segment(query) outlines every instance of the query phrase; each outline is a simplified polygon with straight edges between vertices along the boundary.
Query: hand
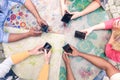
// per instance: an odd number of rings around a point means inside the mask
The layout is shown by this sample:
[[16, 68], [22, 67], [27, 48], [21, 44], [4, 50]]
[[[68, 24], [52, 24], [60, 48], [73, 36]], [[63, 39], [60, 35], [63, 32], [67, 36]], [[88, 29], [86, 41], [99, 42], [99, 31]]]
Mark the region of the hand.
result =
[[62, 17], [66, 12], [70, 13], [66, 5], [64, 5], [62, 9]]
[[47, 21], [43, 21], [45, 20], [39, 18], [38, 20], [37, 18], [37, 21], [40, 27], [44, 24], [45, 25], [49, 25], [45, 22]]
[[38, 36], [42, 34], [42, 31], [39, 31], [32, 29], [28, 32], [29, 36]]
[[44, 49], [45, 59], [46, 64], [49, 64], [50, 63], [51, 53], [51, 49], [47, 54], [47, 50], [45, 49]]
[[70, 56], [79, 56], [79, 51], [74, 47], [70, 45], [70, 47], [71, 47], [73, 51], [72, 54], [70, 53], [63, 52], [66, 54]]
[[72, 18], [70, 19], [75, 19], [83, 15], [82, 14], [81, 12], [71, 12], [71, 14], [73, 14]]
[[64, 59], [65, 64], [70, 64], [70, 58], [69, 60], [68, 55], [66, 55], [65, 51], [63, 55], [62, 54], [63, 61]]
[[32, 55], [36, 55], [44, 53], [42, 49], [43, 49], [43, 46], [40, 45], [36, 47], [31, 50], [29, 50], [29, 54]]
[[80, 31], [86, 33], [85, 40], [89, 34], [92, 33], [93, 29], [94, 28], [90, 28], [86, 29]]
[[114, 21], [113, 26], [114, 29], [120, 29], [120, 19], [118, 19]]

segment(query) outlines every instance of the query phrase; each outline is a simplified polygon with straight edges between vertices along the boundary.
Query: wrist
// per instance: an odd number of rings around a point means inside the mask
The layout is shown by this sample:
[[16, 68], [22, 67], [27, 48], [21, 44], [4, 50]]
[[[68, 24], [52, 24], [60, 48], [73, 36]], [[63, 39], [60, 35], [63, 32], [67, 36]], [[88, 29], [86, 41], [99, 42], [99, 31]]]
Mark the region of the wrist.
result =
[[31, 35], [30, 31], [26, 33], [28, 38], [29, 37], [31, 36]]
[[29, 55], [33, 55], [34, 54], [32, 50], [28, 50], [28, 53]]
[[82, 57], [81, 56], [81, 53], [79, 51], [78, 56]]
[[49, 64], [50, 64], [50, 61], [47, 61], [44, 63]]

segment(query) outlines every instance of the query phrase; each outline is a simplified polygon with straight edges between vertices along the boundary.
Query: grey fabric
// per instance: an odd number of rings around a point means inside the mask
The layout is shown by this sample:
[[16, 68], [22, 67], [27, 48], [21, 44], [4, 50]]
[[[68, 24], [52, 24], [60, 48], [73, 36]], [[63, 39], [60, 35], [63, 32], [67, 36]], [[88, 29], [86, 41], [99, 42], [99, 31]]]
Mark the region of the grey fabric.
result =
[[105, 6], [108, 2], [108, 0], [100, 0], [101, 4], [101, 5], [105, 10]]

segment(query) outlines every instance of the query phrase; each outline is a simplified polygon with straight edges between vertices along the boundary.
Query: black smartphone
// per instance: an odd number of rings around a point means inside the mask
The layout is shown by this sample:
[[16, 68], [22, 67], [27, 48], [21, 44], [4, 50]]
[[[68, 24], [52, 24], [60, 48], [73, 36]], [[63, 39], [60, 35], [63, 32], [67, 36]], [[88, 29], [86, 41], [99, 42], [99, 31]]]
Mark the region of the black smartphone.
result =
[[67, 45], [63, 46], [64, 51], [68, 53], [72, 53], [73, 50], [72, 49], [69, 44], [65, 44]]
[[43, 47], [43, 49], [46, 49], [48, 54], [49, 51], [52, 47], [47, 41]]
[[62, 18], [61, 21], [66, 23], [70, 23], [68, 22], [70, 21], [72, 16], [74, 15], [72, 14], [71, 14], [67, 12], [66, 12]]
[[40, 30], [43, 32], [46, 32], [47, 34], [48, 30], [48, 25], [42, 25]]
[[79, 31], [75, 31], [75, 37], [81, 39], [85, 39], [86, 33], [81, 32]]

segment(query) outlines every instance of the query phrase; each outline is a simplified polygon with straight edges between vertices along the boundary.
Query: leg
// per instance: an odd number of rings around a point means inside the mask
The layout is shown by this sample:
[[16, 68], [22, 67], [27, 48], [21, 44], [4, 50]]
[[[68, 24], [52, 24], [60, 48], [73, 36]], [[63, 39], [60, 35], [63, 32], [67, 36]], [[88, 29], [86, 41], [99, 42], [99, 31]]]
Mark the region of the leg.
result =
[[64, 60], [67, 72], [67, 80], [75, 80], [75, 78], [72, 72], [72, 70], [70, 64], [70, 60], [66, 54], [63, 54], [63, 60]]

